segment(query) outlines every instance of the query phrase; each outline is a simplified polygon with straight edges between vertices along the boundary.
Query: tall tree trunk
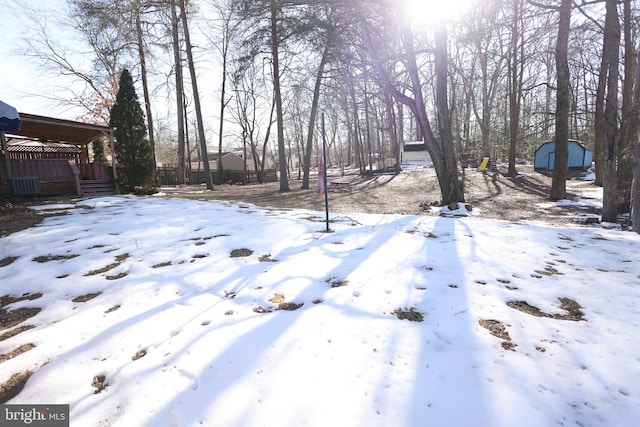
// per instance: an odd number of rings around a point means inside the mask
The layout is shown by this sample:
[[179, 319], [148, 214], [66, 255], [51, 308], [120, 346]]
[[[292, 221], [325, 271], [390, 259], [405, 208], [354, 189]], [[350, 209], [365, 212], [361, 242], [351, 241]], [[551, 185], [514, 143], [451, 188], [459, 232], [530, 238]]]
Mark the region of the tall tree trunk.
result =
[[369, 174], [373, 175], [373, 156], [371, 140], [371, 124], [369, 112], [370, 102], [368, 91], [368, 69], [366, 65], [363, 71], [364, 105], [365, 123], [366, 127], [365, 132], [367, 145], [367, 149], [369, 169]]
[[177, 184], [185, 184], [185, 132], [184, 97], [182, 67], [182, 61], [180, 51], [179, 28], [179, 22], [176, 10], [175, 0], [171, 0], [170, 4], [171, 10], [171, 16], [174, 60], [175, 66], [176, 100], [176, 107], [178, 139], [178, 147]]
[[276, 104], [277, 137], [278, 147], [278, 157], [280, 177], [280, 192], [286, 192], [290, 191], [288, 183], [288, 177], [287, 158], [284, 137], [284, 120], [280, 80], [279, 51], [279, 40], [277, 30], [277, 20], [278, 6], [276, 0], [271, 0], [270, 4], [271, 42], [271, 47], [272, 57], [274, 93]]
[[631, 188], [633, 177], [634, 159], [633, 161], [634, 149], [632, 142], [632, 119], [634, 99], [634, 87], [635, 71], [637, 64], [637, 55], [633, 41], [632, 30], [632, 21], [630, 0], [624, 0], [623, 18], [624, 28], [624, 77], [622, 91], [622, 102], [621, 115], [622, 119], [618, 141], [618, 153], [617, 190], [620, 198], [618, 202], [618, 213], [629, 213], [631, 205]]
[[401, 171], [401, 163], [402, 159], [401, 156], [404, 146], [404, 106], [401, 102], [397, 102], [397, 107], [398, 111], [397, 116], [397, 143], [396, 162], [396, 166], [395, 170], [398, 175]]
[[224, 40], [223, 52], [222, 75], [221, 89], [220, 108], [219, 130], [218, 145], [218, 162], [219, 182], [223, 183], [223, 166], [222, 159], [224, 116], [225, 110], [229, 100], [225, 100], [226, 94], [227, 70], [228, 40]]
[[631, 216], [632, 230], [640, 234], [640, 146], [634, 150], [634, 172], [632, 188], [632, 207]]
[[395, 104], [390, 94], [385, 91], [384, 95], [385, 109], [388, 123], [389, 139], [391, 153], [394, 155], [395, 164], [394, 168], [394, 172], [396, 175], [400, 173], [400, 148], [398, 130], [398, 121], [395, 109]]
[[136, 2], [135, 19], [137, 42], [138, 51], [140, 59], [140, 65], [144, 99], [147, 125], [148, 135], [150, 145], [152, 154], [153, 168], [154, 177], [156, 170], [156, 157], [155, 142], [153, 120], [150, 97], [147, 78], [147, 71], [142, 29], [140, 15], [141, 11], [139, 2]]
[[436, 80], [436, 107], [437, 111], [440, 141], [445, 164], [448, 184], [448, 193], [445, 199], [445, 203], [457, 205], [457, 202], [464, 202], [464, 194], [462, 184], [459, 179], [452, 131], [451, 118], [448, 103], [448, 70], [447, 31], [445, 23], [441, 23], [435, 27], [435, 45], [434, 56]]
[[413, 99], [397, 89], [387, 71], [382, 65], [379, 55], [373, 44], [366, 21], [361, 11], [359, 18], [363, 29], [367, 49], [372, 56], [378, 74], [382, 80], [381, 85], [393, 95], [397, 100], [410, 107], [417, 120], [426, 147], [431, 157], [438, 180], [443, 204], [457, 206], [457, 202], [464, 202], [464, 190], [458, 176], [447, 95], [448, 62], [447, 45], [447, 33], [445, 24], [441, 23], [435, 31], [435, 41], [434, 58], [436, 78], [436, 105], [440, 135], [440, 143], [434, 136], [426, 110], [420, 73], [417, 63], [414, 45], [414, 38], [411, 26], [406, 23], [400, 26], [402, 44], [405, 51], [405, 67], [410, 80], [410, 87], [413, 95]]
[[350, 121], [349, 129], [352, 129], [352, 141], [355, 167], [359, 169], [360, 174], [364, 175], [364, 165], [361, 154], [361, 143], [360, 118], [359, 120], [357, 101], [355, 91], [355, 83], [353, 80], [353, 74], [347, 77], [347, 83], [349, 87], [350, 100], [353, 108], [353, 115]]
[[617, 141], [618, 133], [618, 80], [619, 62], [620, 26], [616, 0], [606, 0], [605, 36], [610, 44], [609, 51], [609, 61], [605, 107], [604, 139], [605, 157], [602, 220], [608, 222], [617, 222], [617, 177], [618, 147]]
[[603, 45], [602, 56], [599, 69], [598, 84], [596, 92], [594, 120], [594, 134], [595, 144], [594, 157], [595, 167], [595, 179], [594, 184], [598, 186], [603, 186], [604, 181], [605, 159], [604, 134], [605, 124], [605, 98], [607, 86], [607, 76], [609, 65], [610, 49], [611, 45], [609, 41], [610, 35], [605, 32], [603, 39]]
[[491, 118], [492, 108], [490, 100], [488, 72], [488, 52], [481, 52], [479, 56], [480, 58], [480, 66], [482, 74], [482, 115], [478, 118], [481, 129], [481, 157], [491, 157], [490, 148]]
[[324, 67], [328, 58], [329, 50], [328, 43], [324, 49], [316, 75], [311, 108], [307, 137], [304, 155], [302, 189], [310, 189], [309, 181], [310, 169], [313, 146], [313, 139], [319, 99]]
[[180, 0], [181, 14], [187, 54], [192, 85], [197, 123], [198, 134], [202, 154], [203, 168], [207, 190], [213, 190], [213, 183], [209, 163], [205, 136], [203, 120], [198, 89], [196, 72], [192, 52], [192, 46], [189, 33], [186, 11], [185, 0]]
[[546, 78], [545, 102], [544, 129], [544, 138], [545, 142], [549, 141], [551, 137], [551, 131], [550, 133], [551, 123], [551, 110], [552, 96], [553, 92], [552, 87], [553, 80], [552, 79], [553, 75], [552, 70], [552, 60], [551, 62], [552, 54], [547, 54], [549, 55], [545, 64], [545, 67], [547, 71]]
[[640, 141], [638, 141], [638, 136], [640, 124], [640, 67], [636, 64], [635, 87], [633, 98], [633, 106], [630, 119], [630, 138], [635, 141], [634, 156], [633, 181], [631, 192], [631, 226], [634, 232], [640, 233]]
[[555, 52], [557, 83], [555, 123], [555, 157], [550, 198], [554, 200], [565, 199], [567, 195], [566, 188], [566, 183], [568, 164], [569, 113], [570, 107], [570, 77], [568, 63], [568, 42], [569, 38], [572, 0], [563, 0], [559, 9], [559, 26]]
[[519, 76], [520, 65], [519, 64], [519, 48], [518, 43], [520, 36], [520, 31], [519, 26], [521, 10], [521, 0], [513, 0], [513, 18], [511, 40], [511, 57], [508, 63], [509, 73], [509, 146], [508, 175], [514, 178], [517, 174], [516, 165], [516, 149], [519, 126], [520, 106], [520, 98], [521, 88]]

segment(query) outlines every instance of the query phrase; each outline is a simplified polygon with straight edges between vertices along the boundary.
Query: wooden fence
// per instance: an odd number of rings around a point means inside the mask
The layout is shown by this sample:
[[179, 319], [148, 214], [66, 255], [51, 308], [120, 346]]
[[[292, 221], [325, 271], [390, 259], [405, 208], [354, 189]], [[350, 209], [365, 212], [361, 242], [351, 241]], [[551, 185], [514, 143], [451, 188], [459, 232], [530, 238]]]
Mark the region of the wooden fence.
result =
[[[215, 185], [219, 185], [223, 183], [241, 183], [245, 182], [245, 171], [224, 170], [222, 180], [220, 180], [220, 174], [215, 170], [211, 171], [212, 181]], [[156, 169], [156, 177], [160, 185], [178, 185], [178, 178], [177, 167], [169, 166], [163, 166]], [[203, 170], [191, 171], [188, 182], [191, 184], [200, 184], [206, 182]], [[277, 174], [275, 169], [271, 170], [264, 170], [264, 182], [277, 182]], [[257, 176], [255, 171], [247, 171], [246, 183], [258, 183]]]

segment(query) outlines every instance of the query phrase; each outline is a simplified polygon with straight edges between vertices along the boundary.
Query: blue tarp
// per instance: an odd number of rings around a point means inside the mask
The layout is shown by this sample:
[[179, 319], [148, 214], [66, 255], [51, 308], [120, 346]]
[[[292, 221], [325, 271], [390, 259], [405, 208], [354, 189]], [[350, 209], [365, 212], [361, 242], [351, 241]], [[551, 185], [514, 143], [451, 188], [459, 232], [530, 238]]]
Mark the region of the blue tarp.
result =
[[0, 131], [10, 132], [11, 131], [16, 131], [20, 130], [21, 122], [18, 112], [15, 108], [5, 103], [0, 100]]

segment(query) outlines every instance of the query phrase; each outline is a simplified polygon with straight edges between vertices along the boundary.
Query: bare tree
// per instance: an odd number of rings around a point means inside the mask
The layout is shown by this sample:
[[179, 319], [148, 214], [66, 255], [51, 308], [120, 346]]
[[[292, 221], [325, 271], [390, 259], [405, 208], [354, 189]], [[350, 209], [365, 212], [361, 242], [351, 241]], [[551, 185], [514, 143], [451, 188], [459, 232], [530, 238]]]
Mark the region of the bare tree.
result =
[[509, 85], [509, 144], [508, 175], [513, 177], [517, 175], [516, 164], [516, 146], [518, 138], [523, 85], [524, 63], [524, 59], [520, 53], [522, 48], [521, 38], [522, 26], [523, 0], [512, 0], [513, 13], [511, 33], [510, 56], [508, 63]]
[[[83, 118], [98, 123], [109, 123], [109, 110], [113, 106], [118, 89], [119, 70], [124, 58], [129, 50], [129, 41], [123, 37], [114, 18], [98, 12], [90, 13], [87, 9], [93, 6], [85, 1], [75, 0], [70, 4], [69, 15], [50, 26], [49, 21], [50, 17], [42, 16], [45, 12], [32, 9], [25, 5], [20, 6], [21, 12], [30, 22], [29, 27], [35, 31], [24, 39], [24, 55], [42, 68], [44, 75], [50, 76], [54, 73], [61, 75], [66, 95], [38, 94], [42, 97], [50, 99], [61, 105], [77, 107], [84, 111]], [[64, 45], [52, 32], [51, 28], [69, 28], [77, 34], [77, 42], [75, 46]], [[86, 50], [88, 46], [90, 53], [90, 67], [86, 67]]]
[[605, 99], [604, 141], [605, 155], [602, 220], [609, 222], [617, 222], [618, 203], [617, 196], [617, 178], [618, 146], [617, 142], [618, 134], [618, 116], [619, 56], [619, 46], [621, 38], [620, 25], [616, 0], [606, 0], [605, 43], [609, 45], [607, 49], [609, 53], [607, 72], [607, 91]]
[[176, 108], [177, 130], [178, 143], [177, 150], [178, 154], [177, 173], [177, 180], [178, 184], [185, 184], [185, 179], [186, 175], [185, 168], [185, 116], [184, 93], [183, 87], [184, 83], [182, 71], [182, 64], [179, 29], [180, 21], [177, 13], [175, 0], [170, 0], [169, 6], [170, 8], [171, 24], [172, 46], [173, 50], [175, 85]]
[[618, 140], [618, 168], [617, 175], [618, 213], [628, 213], [631, 206], [631, 194], [634, 164], [634, 145], [631, 140], [635, 132], [633, 128], [634, 121], [632, 117], [634, 113], [634, 87], [638, 56], [634, 43], [631, 0], [623, 0], [624, 58], [624, 72], [622, 88], [622, 97], [620, 134]]
[[184, 34], [187, 56], [191, 79], [194, 101], [197, 122], [198, 136], [201, 152], [203, 167], [207, 189], [213, 190], [213, 185], [209, 163], [206, 142], [203, 119], [197, 82], [197, 78], [193, 56], [188, 23], [185, 0], [180, 0], [179, 4], [181, 12], [181, 17]]
[[[444, 22], [436, 23], [433, 54], [435, 67], [436, 95], [435, 101], [438, 119], [439, 140], [434, 134], [427, 114], [420, 70], [418, 66], [414, 35], [409, 23], [405, 22], [399, 26], [403, 51], [399, 59], [393, 56], [393, 60], [402, 64], [410, 82], [411, 97], [398, 86], [399, 81], [395, 79], [384, 65], [380, 50], [386, 43], [374, 29], [372, 24], [366, 20], [363, 8], [358, 8], [359, 16], [366, 48], [372, 58], [372, 62], [380, 80], [380, 85], [390, 92], [396, 99], [409, 107], [419, 123], [425, 144], [433, 162], [438, 179], [443, 203], [455, 207], [458, 202], [464, 202], [463, 185], [459, 178], [453, 141], [447, 93], [448, 78], [447, 30]], [[387, 49], [384, 54], [390, 54]], [[402, 88], [407, 87], [401, 83]]]
[[568, 46], [571, 22], [572, 0], [560, 0], [560, 5], [552, 5], [544, 4], [531, 0], [527, 0], [531, 4], [558, 12], [559, 16], [558, 27], [555, 50], [556, 76], [557, 84], [555, 121], [555, 155], [550, 198], [554, 200], [566, 199], [566, 184], [568, 164], [569, 114], [570, 110], [570, 76], [568, 62]]

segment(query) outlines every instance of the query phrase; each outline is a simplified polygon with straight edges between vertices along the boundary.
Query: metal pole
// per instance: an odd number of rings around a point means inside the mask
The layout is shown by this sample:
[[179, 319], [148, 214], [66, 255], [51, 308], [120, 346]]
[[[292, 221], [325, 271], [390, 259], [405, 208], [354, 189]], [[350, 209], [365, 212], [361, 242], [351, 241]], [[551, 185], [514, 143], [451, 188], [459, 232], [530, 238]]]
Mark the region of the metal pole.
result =
[[9, 157], [8, 147], [7, 142], [4, 131], [0, 131], [1, 147], [2, 150], [5, 158], [5, 162], [7, 178], [7, 184], [9, 184], [9, 179], [13, 177], [10, 158]]
[[322, 111], [322, 130], [323, 152], [323, 158], [324, 172], [323, 176], [324, 184], [325, 208], [326, 218], [326, 232], [330, 232], [329, 223], [329, 212], [328, 197], [327, 176], [326, 145], [325, 122], [325, 115]]

